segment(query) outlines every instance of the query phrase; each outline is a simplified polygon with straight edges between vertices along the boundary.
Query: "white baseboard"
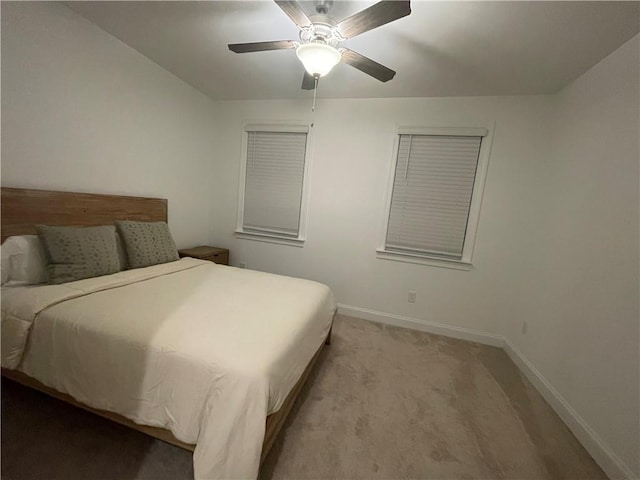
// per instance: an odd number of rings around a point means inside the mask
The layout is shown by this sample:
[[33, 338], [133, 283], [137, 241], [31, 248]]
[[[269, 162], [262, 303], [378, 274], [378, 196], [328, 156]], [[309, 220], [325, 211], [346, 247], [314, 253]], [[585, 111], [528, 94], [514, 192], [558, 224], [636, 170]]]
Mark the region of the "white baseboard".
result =
[[526, 357], [506, 338], [504, 346], [506, 353], [519, 368], [565, 423], [588, 452], [611, 479], [620, 479], [639, 480], [632, 471], [604, 442], [572, 407], [562, 395], [555, 389]]
[[588, 452], [611, 479], [617, 479], [640, 480], [633, 472], [603, 441], [565, 399], [509, 340], [500, 335], [490, 334], [480, 331], [386, 313], [338, 303], [338, 313], [371, 321], [475, 342], [492, 346], [502, 347], [513, 361], [565, 423]]
[[432, 322], [388, 313], [380, 312], [343, 304], [338, 304], [338, 312], [345, 315], [357, 317], [371, 321], [425, 332], [465, 340], [471, 341], [492, 346], [502, 347], [504, 343], [504, 337], [499, 335], [490, 334], [475, 330]]

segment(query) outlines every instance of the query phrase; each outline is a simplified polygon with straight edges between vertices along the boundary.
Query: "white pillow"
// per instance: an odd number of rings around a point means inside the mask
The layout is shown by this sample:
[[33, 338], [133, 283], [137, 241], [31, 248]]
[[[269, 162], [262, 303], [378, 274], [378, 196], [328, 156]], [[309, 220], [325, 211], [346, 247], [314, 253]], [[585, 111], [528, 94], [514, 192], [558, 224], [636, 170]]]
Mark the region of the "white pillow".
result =
[[41, 242], [37, 235], [26, 235], [22, 236], [13, 236], [8, 238], [2, 245], [0, 252], [2, 279], [2, 285], [27, 285], [43, 283], [47, 281], [47, 262]]

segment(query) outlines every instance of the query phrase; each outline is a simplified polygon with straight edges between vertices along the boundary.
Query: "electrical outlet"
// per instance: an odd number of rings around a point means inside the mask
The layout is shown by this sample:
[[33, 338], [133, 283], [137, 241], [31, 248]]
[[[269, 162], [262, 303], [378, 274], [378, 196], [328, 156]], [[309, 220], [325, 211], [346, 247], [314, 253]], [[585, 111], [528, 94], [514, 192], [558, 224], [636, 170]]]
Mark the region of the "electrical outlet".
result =
[[246, 267], [246, 262], [240, 262], [239, 264], [239, 268], [245, 269]]
[[409, 291], [408, 294], [408, 302], [411, 303], [415, 303], [416, 301], [416, 292], [414, 291]]
[[523, 321], [521, 331], [523, 332], [521, 333], [527, 335], [528, 325], [526, 321]]

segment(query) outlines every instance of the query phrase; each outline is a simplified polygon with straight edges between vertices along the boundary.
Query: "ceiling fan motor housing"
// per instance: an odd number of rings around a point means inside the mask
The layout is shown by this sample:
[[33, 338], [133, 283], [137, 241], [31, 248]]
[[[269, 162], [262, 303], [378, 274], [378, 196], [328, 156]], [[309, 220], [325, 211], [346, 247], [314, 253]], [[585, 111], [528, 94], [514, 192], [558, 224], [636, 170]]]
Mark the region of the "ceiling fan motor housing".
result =
[[301, 28], [300, 33], [300, 39], [302, 44], [314, 42], [327, 44], [335, 48], [343, 40], [337, 28], [335, 20], [325, 15], [315, 15], [310, 17], [311, 25]]
[[333, 0], [315, 0], [314, 5], [315, 3], [315, 9], [318, 14], [321, 14], [326, 15], [332, 6], [334, 2]]

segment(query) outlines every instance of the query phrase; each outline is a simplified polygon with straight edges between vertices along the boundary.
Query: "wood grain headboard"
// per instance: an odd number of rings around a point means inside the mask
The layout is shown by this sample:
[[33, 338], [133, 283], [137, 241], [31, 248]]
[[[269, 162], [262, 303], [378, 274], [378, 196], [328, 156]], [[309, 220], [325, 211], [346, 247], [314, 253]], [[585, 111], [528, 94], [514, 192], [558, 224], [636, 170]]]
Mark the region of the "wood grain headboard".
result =
[[35, 224], [81, 226], [93, 226], [113, 224], [117, 220], [152, 221], [167, 221], [167, 213], [168, 207], [166, 199], [95, 194], [26, 189], [2, 187], [0, 200], [1, 220], [1, 237], [2, 242], [11, 235], [36, 234]]

